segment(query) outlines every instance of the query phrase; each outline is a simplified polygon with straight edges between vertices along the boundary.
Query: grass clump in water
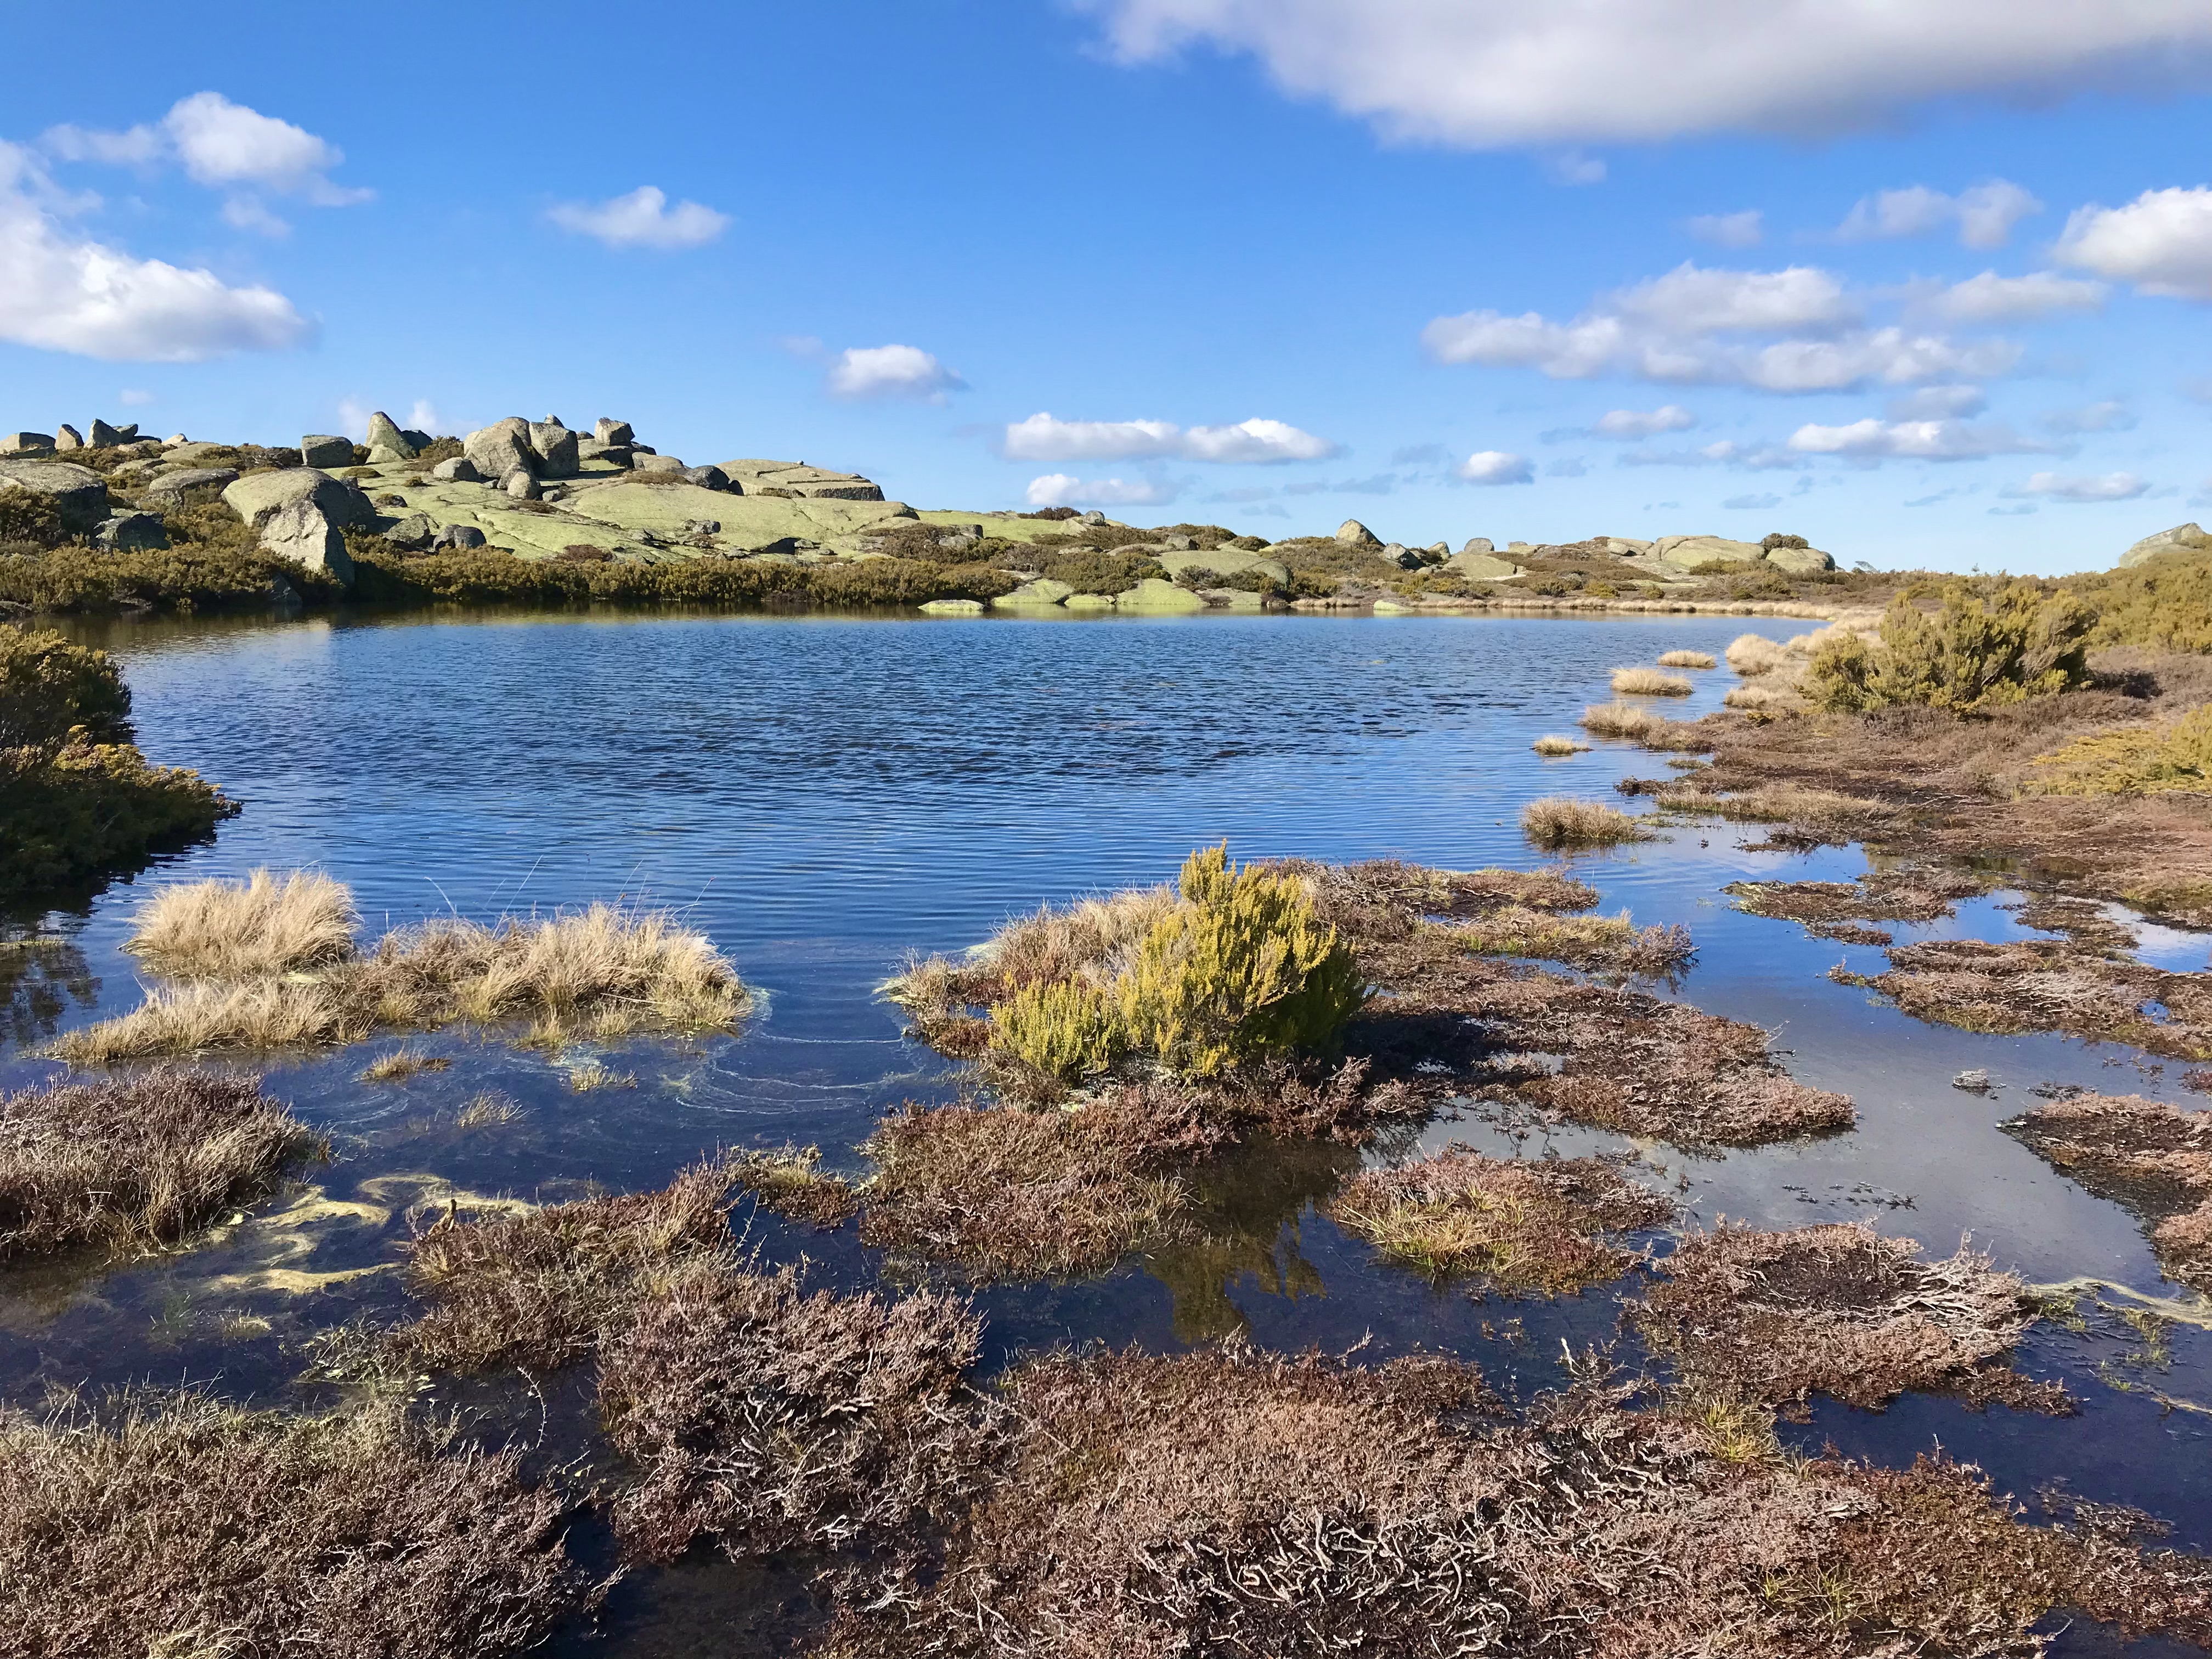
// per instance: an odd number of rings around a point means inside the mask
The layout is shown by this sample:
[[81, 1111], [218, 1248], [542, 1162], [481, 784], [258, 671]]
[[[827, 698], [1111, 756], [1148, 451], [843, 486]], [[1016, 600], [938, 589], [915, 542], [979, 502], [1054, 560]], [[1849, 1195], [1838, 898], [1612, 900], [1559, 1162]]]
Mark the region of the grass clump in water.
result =
[[343, 961], [353, 955], [357, 918], [349, 888], [319, 872], [292, 872], [282, 877], [259, 867], [242, 883], [211, 880], [161, 887], [138, 908], [125, 950], [167, 978], [235, 980], [307, 971]]
[[1547, 733], [1536, 738], [1530, 747], [1536, 754], [1548, 757], [1558, 757], [1588, 752], [1591, 746], [1568, 737]]
[[1638, 927], [1626, 910], [1616, 916], [1565, 916], [1518, 906], [1506, 906], [1449, 929], [1454, 939], [1486, 954], [1554, 962], [1586, 969], [1608, 969], [1655, 975], [1674, 972], [1685, 967], [1696, 953], [1686, 929], [1673, 924]]
[[1709, 653], [1691, 649], [1675, 649], [1662, 653], [1656, 660], [1662, 667], [1711, 670], [1716, 666], [1716, 659]]
[[1945, 1261], [1922, 1261], [1914, 1241], [1882, 1238], [1866, 1225], [1831, 1224], [1772, 1233], [1732, 1227], [1689, 1236], [1656, 1267], [1661, 1279], [1630, 1311], [1636, 1326], [1696, 1384], [1802, 1411], [1815, 1391], [1863, 1409], [1878, 1410], [1905, 1390], [1956, 1392], [1976, 1404], [1998, 1401], [2024, 1409], [2064, 1413], [2072, 1409], [2062, 1387], [2024, 1378], [2004, 1364], [2033, 1320], [2032, 1306], [2018, 1278], [1992, 1271], [1988, 1256], [1964, 1249]]
[[1610, 687], [1615, 694], [1625, 695], [1669, 696], [1688, 696], [1693, 690], [1692, 683], [1677, 675], [1668, 674], [1656, 669], [1638, 666], [1615, 669], [1611, 676]]
[[165, 1069], [125, 1080], [27, 1091], [0, 1100], [0, 1262], [76, 1246], [143, 1250], [175, 1243], [212, 1217], [264, 1194], [287, 1164], [326, 1152], [325, 1145], [277, 1103], [261, 1094], [257, 1079]]
[[138, 1656], [179, 1659], [283, 1653], [310, 1659], [493, 1659], [538, 1645], [565, 1615], [595, 1602], [600, 1591], [564, 1557], [559, 1527], [568, 1504], [521, 1478], [520, 1454], [473, 1449], [453, 1426], [423, 1425], [386, 1401], [328, 1418], [240, 1411], [197, 1395], [125, 1396], [100, 1413], [71, 1403], [42, 1416], [0, 1413], [0, 1582], [8, 1584], [9, 1647], [23, 1654]]
[[1367, 1171], [1350, 1181], [1324, 1208], [1330, 1218], [1391, 1257], [1436, 1277], [1478, 1274], [1504, 1293], [1571, 1294], [1620, 1278], [1637, 1259], [1608, 1242], [1609, 1237], [1661, 1225], [1676, 1213], [1674, 1205], [1623, 1176], [1613, 1164], [1596, 1159], [1498, 1160], [1457, 1146], [1445, 1152], [1400, 1169]]
[[2083, 1094], [2038, 1107], [2003, 1126], [2045, 1158], [2097, 1195], [2120, 1202], [2150, 1224], [2152, 1244], [2168, 1275], [2203, 1293], [2212, 1294], [2212, 1111], [2186, 1109], [2142, 1097]]
[[370, 1063], [360, 1074], [360, 1080], [367, 1082], [404, 1082], [422, 1073], [447, 1071], [452, 1063], [447, 1057], [429, 1055], [410, 1046], [404, 1045]]
[[1548, 797], [1528, 803], [1522, 810], [1519, 819], [1524, 835], [1534, 844], [1549, 848], [1607, 846], [1652, 839], [1650, 832], [1633, 817], [1606, 805], [1565, 797]]
[[1657, 752], [1702, 753], [1714, 747], [1711, 739], [1694, 724], [1670, 720], [1644, 706], [1618, 702], [1587, 707], [1578, 723], [1595, 736], [1626, 739]]

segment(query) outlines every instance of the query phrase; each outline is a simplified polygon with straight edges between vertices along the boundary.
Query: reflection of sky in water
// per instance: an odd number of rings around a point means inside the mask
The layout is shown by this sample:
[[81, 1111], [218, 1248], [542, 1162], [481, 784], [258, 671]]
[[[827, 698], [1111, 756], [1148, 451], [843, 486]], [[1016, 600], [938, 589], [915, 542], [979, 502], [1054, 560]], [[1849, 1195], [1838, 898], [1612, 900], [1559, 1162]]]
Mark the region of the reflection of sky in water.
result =
[[[417, 1198], [649, 1186], [716, 1144], [818, 1142], [835, 1166], [901, 1100], [948, 1093], [947, 1067], [910, 1043], [872, 990], [908, 951], [964, 946], [1007, 915], [1090, 890], [1164, 879], [1192, 846], [1225, 836], [1237, 855], [1398, 856], [1443, 866], [1538, 863], [1515, 824], [1527, 799], [1664, 773], [1663, 758], [1619, 745], [1547, 763], [1527, 746], [1605, 696], [1607, 672], [1677, 646], [1715, 652], [1746, 629], [1784, 638], [1810, 625], [1772, 618], [1466, 619], [1262, 617], [1079, 623], [651, 618], [118, 629], [149, 754], [221, 780], [247, 812], [143, 881], [238, 875], [258, 865], [318, 865], [351, 884], [372, 929], [452, 908], [473, 916], [623, 895], [683, 907], [766, 993], [764, 1012], [738, 1041], [625, 1048], [638, 1089], [580, 1094], [542, 1056], [433, 1038], [457, 1063], [397, 1089], [356, 1081], [374, 1047], [271, 1071], [271, 1086], [339, 1142], [305, 1201], [247, 1220], [200, 1251], [102, 1276], [65, 1266], [11, 1277], [0, 1307], [0, 1393], [22, 1400], [51, 1381], [220, 1376], [245, 1391], [297, 1373], [297, 1341], [314, 1328], [403, 1305], [387, 1264]], [[2051, 1082], [2187, 1101], [2175, 1067], [2051, 1037], [1998, 1038], [1913, 1023], [1826, 969], [1879, 970], [1881, 953], [1735, 911], [1718, 889], [1737, 878], [1850, 879], [1867, 867], [1858, 849], [1752, 854], [1757, 827], [1713, 824], [1577, 863], [1611, 909], [1690, 927], [1700, 951], [1678, 995], [1770, 1030], [1797, 1077], [1857, 1100], [1858, 1131], [1824, 1141], [1695, 1158], [1656, 1146], [1644, 1157], [1697, 1218], [1778, 1225], [1859, 1218], [1948, 1253], [1964, 1234], [2033, 1281], [2100, 1275], [2150, 1294], [2165, 1289], [2134, 1219], [2081, 1191], [1996, 1128]], [[1603, 1291], [1560, 1304], [1480, 1303], [1384, 1267], [1310, 1212], [1343, 1158], [1249, 1154], [1206, 1187], [1208, 1240], [1086, 1284], [984, 1291], [994, 1352], [1089, 1337], [1168, 1346], [1243, 1328], [1268, 1345], [1454, 1348], [1522, 1390], [1554, 1381], [1560, 1342], [1609, 1339], [1613, 1303]], [[2141, 1504], [2212, 1543], [2203, 1418], [2104, 1386], [2091, 1368], [2185, 1399], [2212, 1401], [2212, 1341], [2182, 1330], [2168, 1370], [2127, 1365], [2122, 1336], [2038, 1334], [2027, 1367], [2069, 1376], [2087, 1409], [2058, 1423], [1909, 1399], [1880, 1417], [1822, 1407], [1805, 1440], [1895, 1460], [1941, 1440], [2023, 1492], [2060, 1474], [2087, 1496]], [[15, 975], [72, 1022], [135, 1003], [125, 886], [62, 925], [76, 951]], [[834, 1281], [865, 1280], [878, 1265], [845, 1236], [801, 1235], [763, 1219], [753, 1235], [775, 1257], [805, 1251]], [[2000, 893], [1899, 937], [2030, 937]], [[2203, 938], [2142, 926], [2143, 960], [2200, 970]], [[485, 1087], [520, 1103], [516, 1123], [462, 1132], [451, 1114]], [[1513, 1144], [1473, 1120], [1431, 1125], [1425, 1143]], [[1712, 672], [1676, 714], [1715, 708], [1733, 676]], [[1550, 1138], [1561, 1152], [1620, 1146], [1619, 1138], [1570, 1129]], [[17, 1086], [54, 1069], [15, 1054], [0, 1079]], [[1949, 1085], [1977, 1067], [1999, 1085], [1985, 1097]], [[349, 1275], [286, 1296], [281, 1274]]]

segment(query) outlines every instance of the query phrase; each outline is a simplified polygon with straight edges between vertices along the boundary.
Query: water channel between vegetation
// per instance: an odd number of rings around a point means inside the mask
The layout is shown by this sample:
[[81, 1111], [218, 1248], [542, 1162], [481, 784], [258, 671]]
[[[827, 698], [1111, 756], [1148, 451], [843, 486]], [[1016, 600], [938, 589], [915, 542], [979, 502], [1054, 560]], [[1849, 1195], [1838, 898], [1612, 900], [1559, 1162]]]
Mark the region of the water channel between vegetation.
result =
[[[195, 767], [246, 804], [217, 838], [37, 924], [52, 945], [20, 957], [0, 1085], [19, 1089], [63, 1070], [32, 1052], [47, 1036], [136, 1005], [140, 975], [119, 947], [148, 886], [270, 868], [319, 867], [350, 885], [369, 933], [450, 912], [480, 919], [617, 898], [681, 910], [761, 994], [738, 1036], [539, 1052], [451, 1033], [411, 1042], [453, 1063], [395, 1085], [360, 1079], [396, 1037], [267, 1068], [267, 1089], [336, 1144], [335, 1160], [186, 1251], [101, 1270], [64, 1262], [0, 1274], [0, 1400], [33, 1406], [51, 1386], [195, 1382], [246, 1401], [283, 1399], [314, 1332], [405, 1307], [390, 1267], [414, 1208], [456, 1191], [547, 1200], [654, 1187], [714, 1147], [817, 1144], [829, 1169], [860, 1171], [856, 1146], [901, 1102], [951, 1097], [961, 1071], [911, 1040], [875, 989], [911, 951], [956, 951], [1038, 904], [1170, 878], [1192, 848], [1226, 839], [1234, 856], [1539, 867], [1516, 817], [1540, 795], [1615, 800], [1615, 780], [1662, 772], [1661, 757], [1620, 744], [1543, 761], [1528, 746], [1606, 696], [1608, 672], [1682, 647], [1718, 654], [1746, 629], [1784, 639], [1806, 624], [1778, 618], [1215, 617], [1058, 621], [503, 616], [275, 623], [172, 622], [78, 630], [121, 657], [149, 757]], [[1768, 1030], [1796, 1079], [1857, 1102], [1852, 1133], [1706, 1157], [1571, 1127], [1517, 1140], [1474, 1115], [1431, 1122], [1417, 1144], [1510, 1152], [1637, 1151], [1636, 1176], [1679, 1195], [1696, 1224], [1864, 1221], [1948, 1255], [1965, 1236], [2033, 1285], [2094, 1279], [2077, 1321], [2039, 1323], [2016, 1364], [2070, 1387], [2082, 1410], [2057, 1419], [1910, 1394], [1877, 1414], [1820, 1401], [1784, 1439], [1901, 1467], [1939, 1443], [2030, 1504], [2047, 1486], [2150, 1511], [2192, 1550], [2212, 1543], [2212, 1332], [2118, 1314], [2171, 1297], [2136, 1218], [2084, 1190], [1997, 1127], [2054, 1085], [2200, 1105], [2180, 1073], [2128, 1048], [1925, 1025], [1826, 974], [1837, 963], [1879, 973], [1883, 953], [1736, 911], [1721, 889], [1735, 879], [1847, 879], [1869, 867], [1862, 849], [1753, 850], [1759, 828], [1712, 823], [1571, 862], [1608, 911], [1688, 928], [1698, 956], [1665, 994]], [[1557, 1382], [1562, 1343], [1617, 1342], [1623, 1364], [1643, 1363], [1611, 1286], [1557, 1301], [1480, 1299], [1391, 1266], [1315, 1211], [1359, 1154], [1237, 1154], [1202, 1194], [1206, 1236], [1085, 1282], [985, 1287], [986, 1364], [1062, 1342], [1173, 1348], [1239, 1333], [1272, 1349], [1459, 1353], [1522, 1397]], [[747, 1651], [738, 1632], [786, 1588], [725, 1566], [685, 1565], [626, 1583], [583, 1651], [634, 1656]], [[739, 1213], [754, 1244], [836, 1286], [877, 1281], [884, 1264], [854, 1238]], [[2028, 937], [1999, 892], [1898, 937]], [[2212, 941], [2144, 925], [2143, 959], [2196, 972]], [[461, 1128], [455, 1113], [488, 1089], [520, 1107], [510, 1121]], [[1736, 681], [1721, 668], [1667, 712], [1695, 718]], [[635, 1086], [574, 1087], [592, 1064]], [[1981, 1068], [1996, 1087], [1968, 1093], [1953, 1078]]]

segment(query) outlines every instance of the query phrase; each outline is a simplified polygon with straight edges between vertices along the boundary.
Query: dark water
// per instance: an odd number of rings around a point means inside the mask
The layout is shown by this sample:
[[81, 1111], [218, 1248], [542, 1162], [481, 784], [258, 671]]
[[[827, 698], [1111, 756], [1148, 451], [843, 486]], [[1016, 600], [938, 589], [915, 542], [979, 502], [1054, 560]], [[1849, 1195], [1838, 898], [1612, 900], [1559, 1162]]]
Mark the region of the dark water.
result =
[[[1093, 890], [1166, 879], [1192, 847], [1226, 837], [1237, 856], [1402, 857], [1438, 866], [1535, 865], [1515, 824], [1527, 799], [1661, 771], [1660, 758], [1621, 746], [1546, 763], [1528, 744], [1605, 696], [1607, 671], [1682, 646], [1718, 653], [1746, 628], [1781, 638], [1810, 625], [1770, 618], [1502, 619], [1265, 617], [1091, 621], [550, 618], [137, 626], [100, 636], [124, 657], [149, 755], [198, 768], [247, 805], [216, 842], [163, 862], [136, 885], [313, 865], [349, 884], [372, 930], [451, 910], [477, 917], [617, 897], [681, 908], [765, 994], [743, 1035], [696, 1045], [628, 1043], [599, 1057], [638, 1086], [580, 1094], [544, 1054], [438, 1038], [453, 1068], [398, 1086], [357, 1080], [390, 1040], [270, 1073], [270, 1087], [338, 1142], [337, 1162], [191, 1253], [102, 1273], [70, 1263], [0, 1277], [0, 1398], [25, 1402], [54, 1384], [197, 1381], [249, 1398], [282, 1393], [313, 1331], [403, 1305], [388, 1269], [413, 1207], [456, 1190], [546, 1198], [653, 1186], [717, 1145], [816, 1142], [839, 1167], [885, 1111], [954, 1086], [872, 991], [908, 951], [964, 947], [1010, 915]], [[2154, 1298], [2170, 1296], [2134, 1220], [2058, 1175], [1995, 1128], [2051, 1081], [2181, 1100], [2179, 1075], [2130, 1050], [1923, 1027], [1823, 975], [1881, 957], [1734, 911], [1718, 889], [1737, 877], [1848, 878], [1867, 867], [1857, 849], [1798, 856], [1745, 850], [1759, 833], [1717, 825], [1577, 863], [1611, 908], [1691, 928], [1700, 954], [1675, 994], [1775, 1032], [1796, 1076], [1857, 1100], [1858, 1130], [1826, 1141], [1692, 1159], [1661, 1145], [1640, 1150], [1700, 1222], [1865, 1219], [1947, 1254], [1966, 1236], [2035, 1283], [2091, 1276]], [[1268, 1346], [1455, 1351], [1522, 1392], [1553, 1382], [1560, 1345], [1613, 1337], [1612, 1293], [1558, 1303], [1482, 1304], [1385, 1267], [1311, 1211], [1346, 1167], [1340, 1153], [1249, 1158], [1209, 1190], [1209, 1242], [1077, 1285], [997, 1287], [981, 1295], [994, 1355], [1071, 1339], [1170, 1346], [1242, 1330]], [[2212, 1547], [2210, 1337], [2177, 1322], [2161, 1357], [2110, 1312], [2079, 1333], [2039, 1327], [2021, 1365], [2071, 1384], [2085, 1409], [2057, 1421], [1909, 1396], [1880, 1415], [1824, 1406], [1796, 1439], [1896, 1463], [1939, 1443], [2025, 1497], [2049, 1483], [2162, 1516], [2191, 1547]], [[723, 1567], [643, 1577], [623, 1591], [601, 1654], [732, 1652], [731, 1620], [788, 1589]], [[46, 920], [46, 988], [67, 1025], [135, 1006], [139, 987], [119, 945], [139, 891], [125, 884]], [[848, 1236], [799, 1235], [763, 1218], [753, 1235], [772, 1258], [808, 1255], [826, 1283], [866, 1283], [878, 1264]], [[58, 1073], [24, 1046], [47, 1030], [21, 984], [0, 1082], [15, 1087]], [[439, 1119], [488, 1086], [521, 1103], [517, 1122], [465, 1133]], [[2002, 938], [2019, 931], [1998, 896], [1928, 930]], [[2205, 965], [2204, 938], [2146, 929], [2144, 954], [2173, 968]], [[1473, 1121], [1432, 1125], [1425, 1143], [1496, 1139]], [[1700, 673], [1688, 714], [1714, 707], [1733, 676]], [[1949, 1086], [1973, 1066], [2002, 1085], [1985, 1098]], [[1561, 1152], [1622, 1146], [1616, 1136], [1565, 1132]]]

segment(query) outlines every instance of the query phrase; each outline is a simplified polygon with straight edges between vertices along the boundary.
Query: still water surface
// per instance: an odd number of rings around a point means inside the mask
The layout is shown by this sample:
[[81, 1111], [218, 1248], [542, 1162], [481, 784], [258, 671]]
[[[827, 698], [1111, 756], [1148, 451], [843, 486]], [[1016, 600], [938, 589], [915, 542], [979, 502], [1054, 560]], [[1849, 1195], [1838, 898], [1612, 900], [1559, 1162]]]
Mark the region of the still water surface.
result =
[[[908, 951], [963, 948], [1009, 915], [1092, 890], [1168, 878], [1192, 847], [1226, 838], [1237, 857], [1401, 858], [1450, 867], [1540, 863], [1515, 824], [1527, 799], [1563, 791], [1607, 799], [1616, 778], [1659, 771], [1658, 757], [1620, 745], [1547, 763], [1528, 746], [1605, 696], [1608, 671], [1683, 646], [1719, 653], [1746, 628], [1782, 639], [1805, 625], [1773, 618], [1206, 618], [957, 621], [566, 617], [130, 626], [97, 636], [123, 657], [149, 756], [198, 768], [247, 806], [218, 837], [46, 924], [77, 953], [64, 1024], [127, 1009], [140, 993], [121, 943], [137, 893], [155, 883], [312, 865], [350, 884], [372, 932], [453, 910], [476, 918], [616, 898], [680, 908], [765, 994], [742, 1035], [700, 1045], [629, 1043], [602, 1057], [639, 1086], [580, 1095], [545, 1055], [440, 1038], [453, 1069], [395, 1087], [357, 1080], [389, 1041], [269, 1072], [270, 1088], [337, 1141], [337, 1161], [191, 1254], [100, 1274], [70, 1267], [0, 1278], [0, 1398], [27, 1403], [52, 1384], [196, 1381], [246, 1397], [280, 1396], [313, 1331], [403, 1307], [388, 1270], [410, 1206], [454, 1188], [547, 1198], [653, 1186], [717, 1145], [816, 1143], [838, 1168], [886, 1110], [957, 1086], [872, 991]], [[1996, 1128], [2051, 1082], [2191, 1102], [2178, 1075], [2128, 1049], [1925, 1027], [1824, 976], [1838, 961], [1878, 968], [1881, 955], [1734, 911], [1718, 889], [1737, 878], [1847, 878], [1867, 867], [1857, 848], [1801, 855], [1746, 850], [1760, 832], [1717, 824], [1576, 863], [1610, 909], [1689, 927], [1700, 953], [1672, 994], [1774, 1032], [1796, 1076], [1856, 1099], [1860, 1127], [1833, 1139], [1698, 1158], [1646, 1146], [1647, 1174], [1680, 1191], [1693, 1218], [1789, 1225], [1860, 1218], [1948, 1254], [1965, 1235], [2034, 1283], [2089, 1275], [2153, 1296], [2170, 1295], [2133, 1219], [2061, 1176]], [[1322, 1152], [1232, 1165], [1208, 1194], [1210, 1239], [1088, 1283], [984, 1291], [993, 1355], [1081, 1340], [1165, 1347], [1239, 1332], [1268, 1346], [1455, 1351], [1521, 1393], [1553, 1382], [1560, 1342], [1613, 1340], [1615, 1297], [1485, 1304], [1385, 1267], [1313, 1212], [1348, 1159]], [[2137, 1333], [2104, 1316], [2084, 1334], [2039, 1327], [2021, 1368], [2069, 1381], [2085, 1409], [2058, 1421], [1908, 1395], [1881, 1415], [1823, 1405], [1790, 1438], [1895, 1463], [1942, 1443], [2026, 1498], [2051, 1482], [2161, 1516], [2191, 1547], [2212, 1547], [2212, 1339], [2179, 1324], [2164, 1364], [2146, 1360]], [[746, 1577], [704, 1567], [637, 1582], [617, 1601], [606, 1654], [730, 1651], [730, 1620], [767, 1591]], [[808, 1256], [826, 1284], [869, 1283], [880, 1265], [847, 1235], [801, 1235], [763, 1217], [751, 1232], [771, 1260]], [[435, 1121], [488, 1086], [523, 1103], [518, 1122], [465, 1133]], [[1911, 936], [2019, 934], [2002, 894]], [[2205, 966], [2203, 937], [2146, 929], [2144, 952], [2175, 969]], [[58, 1072], [19, 1041], [0, 1054], [0, 1084], [16, 1088]], [[1474, 1121], [1434, 1124], [1424, 1142], [1510, 1146]], [[1686, 714], [1715, 708], [1733, 676], [1703, 672]], [[1607, 1134], [1567, 1130], [1551, 1141], [1565, 1153], [1626, 1145]], [[1976, 1066], [2001, 1085], [1985, 1098], [1949, 1086]]]

